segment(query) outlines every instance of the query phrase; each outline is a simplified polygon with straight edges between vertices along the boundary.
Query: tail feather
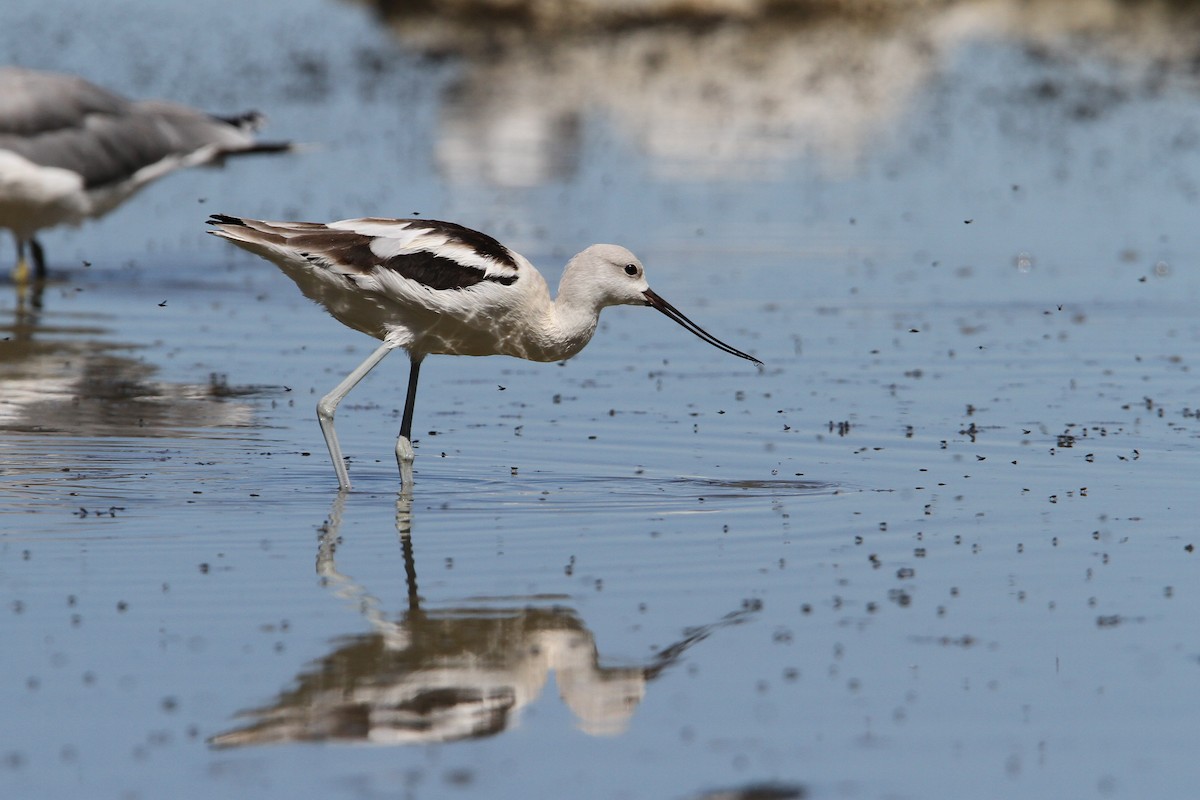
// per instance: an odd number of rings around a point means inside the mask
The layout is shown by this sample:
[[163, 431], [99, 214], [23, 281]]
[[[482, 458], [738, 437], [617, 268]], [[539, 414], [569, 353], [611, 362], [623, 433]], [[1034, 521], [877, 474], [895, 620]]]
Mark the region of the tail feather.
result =
[[286, 141], [268, 141], [264, 142], [260, 141], [255, 143], [253, 147], [243, 152], [256, 153], [267, 153], [290, 152], [297, 146], [292, 142]]
[[[254, 141], [247, 144], [238, 145], [222, 148], [217, 155], [218, 159], [238, 155], [289, 152], [296, 148], [294, 143], [286, 141]], [[249, 134], [257, 132], [267, 121], [267, 116], [257, 111], [253, 110], [241, 114], [231, 115], [209, 115], [213, 119]]]
[[235, 156], [257, 154], [269, 154], [290, 152], [295, 149], [294, 143], [286, 141], [271, 141], [267, 142], [257, 141], [248, 146], [224, 151], [222, 156]]
[[257, 131], [266, 121], [266, 116], [260, 112], [254, 110], [239, 114], [226, 116], [222, 115], [212, 115], [215, 119], [237, 128], [248, 131]]
[[270, 259], [275, 260], [269, 253], [277, 251], [286, 241], [285, 237], [268, 222], [222, 214], [212, 214], [207, 222], [218, 229], [209, 231], [209, 233], [226, 239]]

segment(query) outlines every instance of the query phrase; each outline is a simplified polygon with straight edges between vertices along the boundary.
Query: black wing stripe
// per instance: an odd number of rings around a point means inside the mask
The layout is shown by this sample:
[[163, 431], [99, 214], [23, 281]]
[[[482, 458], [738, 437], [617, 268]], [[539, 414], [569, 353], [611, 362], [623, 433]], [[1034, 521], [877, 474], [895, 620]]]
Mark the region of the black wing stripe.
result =
[[398, 273], [405, 278], [415, 281], [435, 290], [463, 289], [486, 280], [509, 286], [516, 281], [518, 275], [488, 275], [476, 267], [464, 266], [454, 260], [423, 251], [418, 253], [395, 256], [382, 262], [381, 266]]
[[443, 236], [451, 242], [460, 244], [473, 250], [479, 256], [493, 260], [498, 264], [516, 270], [520, 268], [508, 249], [496, 239], [488, 235], [456, 223], [429, 219], [406, 219], [388, 220], [376, 218], [370, 218], [363, 221], [374, 223], [404, 223], [411, 229], [425, 231]]
[[[449, 290], [466, 288], [486, 280], [510, 286], [517, 280], [517, 275], [489, 275], [477, 267], [463, 265], [455, 260], [424, 251], [381, 259], [371, 250], [372, 237], [363, 234], [324, 229], [318, 232], [301, 234], [288, 238], [288, 244], [304, 254], [310, 260], [319, 259], [365, 275], [378, 266], [393, 271], [404, 277], [435, 290]], [[501, 244], [494, 243], [504, 251], [506, 260], [515, 270], [516, 264]], [[474, 242], [466, 243], [480, 252]], [[476, 235], [485, 239], [491, 239], [481, 234]]]

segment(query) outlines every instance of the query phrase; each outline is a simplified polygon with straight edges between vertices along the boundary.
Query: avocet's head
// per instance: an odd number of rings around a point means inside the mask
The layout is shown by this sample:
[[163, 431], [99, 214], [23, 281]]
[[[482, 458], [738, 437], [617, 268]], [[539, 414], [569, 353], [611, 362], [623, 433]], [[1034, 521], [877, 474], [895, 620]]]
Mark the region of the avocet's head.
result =
[[568, 270], [573, 267], [586, 274], [587, 290], [601, 306], [614, 305], [647, 305], [653, 307], [703, 340], [728, 353], [750, 361], [761, 366], [762, 362], [750, 355], [728, 345], [705, 331], [656, 293], [650, 289], [642, 263], [627, 248], [609, 244], [595, 244], [573, 258]]
[[573, 284], [572, 289], [586, 295], [600, 308], [615, 305], [645, 305], [644, 293], [649, 289], [642, 264], [633, 253], [621, 246], [608, 244], [595, 244], [580, 253], [571, 260], [563, 279]]

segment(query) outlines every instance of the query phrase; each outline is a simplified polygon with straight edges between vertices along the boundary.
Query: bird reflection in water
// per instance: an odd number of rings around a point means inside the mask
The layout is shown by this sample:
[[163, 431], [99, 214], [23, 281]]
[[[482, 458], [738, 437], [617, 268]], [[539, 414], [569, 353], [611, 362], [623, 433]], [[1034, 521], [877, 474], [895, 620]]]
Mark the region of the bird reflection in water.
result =
[[538, 697], [552, 669], [561, 697], [574, 714], [581, 729], [594, 736], [623, 733], [653, 678], [682, 659], [684, 652], [719, 629], [743, 622], [758, 609], [746, 606], [710, 624], [688, 629], [684, 636], [642, 665], [610, 666], [602, 665], [592, 633], [572, 608], [553, 602], [566, 596], [524, 598], [525, 604], [506, 606], [495, 601], [430, 610], [421, 606], [412, 540], [412, 500], [402, 492], [397, 501], [396, 523], [407, 576], [407, 609], [392, 622], [371, 594], [337, 569], [335, 557], [346, 495], [339, 493], [320, 538], [316, 570], [338, 597], [355, 602], [370, 624], [371, 632], [338, 639], [335, 649], [309, 666], [269, 705], [238, 713], [249, 723], [209, 739], [213, 747], [234, 747], [300, 741], [328, 741], [412, 744], [454, 741], [495, 735], [515, 725], [522, 709]]
[[211, 374], [207, 382], [182, 383], [159, 380], [157, 366], [142, 351], [146, 345], [114, 341], [109, 315], [47, 311], [20, 298], [11, 312], [0, 308], [0, 431], [47, 433], [72, 436], [177, 437], [198, 435], [217, 427], [246, 429], [254, 424], [253, 406], [241, 399], [257, 394], [278, 391], [278, 387], [230, 385], [222, 375]]

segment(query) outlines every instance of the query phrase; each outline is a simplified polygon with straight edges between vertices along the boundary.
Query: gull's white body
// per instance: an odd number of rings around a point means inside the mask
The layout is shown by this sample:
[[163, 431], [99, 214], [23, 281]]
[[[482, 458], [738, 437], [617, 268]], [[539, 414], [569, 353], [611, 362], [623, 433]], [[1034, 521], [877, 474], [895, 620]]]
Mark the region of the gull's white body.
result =
[[209, 220], [214, 233], [277, 264], [304, 292], [343, 324], [381, 340], [381, 346], [318, 404], [318, 415], [343, 490], [350, 486], [333, 427], [333, 415], [340, 400], [393, 349], [405, 349], [412, 363], [397, 455], [407, 486], [411, 481], [411, 420], [419, 367], [426, 355], [507, 355], [539, 362], [566, 360], [581, 351], [594, 335], [602, 308], [614, 305], [651, 305], [713, 345], [740, 357], [760, 363], [703, 331], [650, 289], [640, 261], [626, 248], [609, 244], [592, 245], [568, 261], [553, 300], [545, 280], [528, 260], [486, 235], [452, 223], [429, 220], [350, 219], [331, 223], [271, 222], [216, 215]]

